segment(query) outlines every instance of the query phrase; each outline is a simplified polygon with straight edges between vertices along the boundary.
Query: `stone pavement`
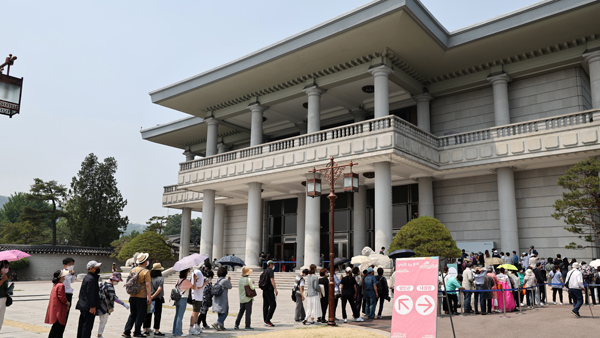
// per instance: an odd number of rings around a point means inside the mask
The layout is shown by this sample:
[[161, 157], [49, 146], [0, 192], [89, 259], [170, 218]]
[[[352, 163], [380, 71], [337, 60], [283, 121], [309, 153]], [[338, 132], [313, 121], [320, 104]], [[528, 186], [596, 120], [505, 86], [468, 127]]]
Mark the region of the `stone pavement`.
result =
[[[600, 322], [600, 307], [592, 307], [596, 317], [592, 319], [589, 306], [583, 306], [581, 310], [582, 318], [576, 319], [570, 313], [572, 306], [549, 305], [536, 310], [524, 310], [522, 315], [515, 313], [508, 313], [509, 318], [502, 318], [500, 313], [486, 316], [473, 315], [452, 317], [457, 337], [480, 336], [482, 332], [501, 332], [503, 338], [521, 338], [525, 335], [533, 337], [544, 337], [559, 336], [564, 337], [593, 336]], [[256, 329], [252, 331], [234, 331], [233, 327], [238, 308], [238, 291], [234, 289], [229, 293], [230, 305], [230, 314], [224, 323], [228, 331], [218, 332], [212, 329], [205, 330], [202, 336], [223, 337], [250, 335], [271, 337], [284, 330], [286, 338], [307, 336], [316, 337], [349, 337], [346, 330], [332, 331], [319, 325], [307, 327], [293, 321], [295, 304], [290, 299], [290, 290], [283, 290], [278, 297], [278, 306], [273, 321], [275, 328], [264, 327], [262, 320], [262, 298], [259, 294], [253, 305], [252, 325]], [[14, 304], [7, 309], [5, 322], [0, 332], [0, 338], [14, 338], [46, 337], [51, 326], [43, 323], [48, 302], [48, 294], [52, 286], [50, 281], [16, 282]], [[392, 305], [386, 301], [382, 319], [363, 323], [339, 323], [341, 328], [353, 329], [357, 336], [366, 337], [390, 337]], [[110, 316], [104, 337], [120, 337], [129, 312], [118, 304], [114, 313]], [[170, 301], [163, 310], [163, 317], [160, 330], [170, 336], [175, 311]], [[453, 337], [450, 318], [446, 315], [437, 319], [438, 338]], [[71, 314], [64, 337], [75, 337], [79, 313], [73, 306]], [[116, 287], [118, 297], [127, 301], [127, 295], [121, 284]], [[192, 308], [188, 308], [183, 321], [186, 334]], [[207, 315], [209, 324], [216, 320], [216, 313]], [[74, 300], [76, 300], [80, 284], [76, 282]], [[335, 316], [341, 319], [341, 303]], [[173, 285], [166, 285], [167, 295]], [[97, 327], [96, 323], [92, 337], [96, 337]]]

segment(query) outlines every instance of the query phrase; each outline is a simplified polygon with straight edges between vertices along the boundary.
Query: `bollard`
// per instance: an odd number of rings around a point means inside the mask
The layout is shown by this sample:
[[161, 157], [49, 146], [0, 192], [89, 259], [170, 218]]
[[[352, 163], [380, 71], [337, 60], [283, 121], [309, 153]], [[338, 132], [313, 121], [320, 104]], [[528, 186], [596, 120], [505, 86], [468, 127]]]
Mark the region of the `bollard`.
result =
[[503, 287], [501, 289], [503, 301], [503, 316], [500, 317], [502, 318], [509, 318], [506, 314], [506, 300], [505, 293]]
[[522, 291], [522, 286], [519, 285], [518, 290], [518, 295], [517, 293], [518, 298], [517, 302], [519, 307], [519, 311], [518, 314], [522, 315], [525, 313], [522, 313], [521, 299]]

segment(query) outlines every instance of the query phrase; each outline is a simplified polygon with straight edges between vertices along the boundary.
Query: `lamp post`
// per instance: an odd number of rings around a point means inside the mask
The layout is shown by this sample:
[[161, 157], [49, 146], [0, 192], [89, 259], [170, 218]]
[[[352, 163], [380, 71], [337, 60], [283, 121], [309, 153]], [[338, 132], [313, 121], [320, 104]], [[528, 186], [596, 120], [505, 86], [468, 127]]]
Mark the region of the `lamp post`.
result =
[[344, 171], [346, 167], [350, 167], [350, 173], [344, 174], [343, 181], [344, 185], [343, 192], [358, 192], [358, 175], [352, 172], [352, 167], [358, 164], [351, 161], [345, 165], [338, 165], [331, 156], [329, 161], [325, 168], [318, 169], [314, 168], [310, 172], [315, 176], [311, 179], [307, 179], [306, 185], [307, 187], [307, 196], [314, 197], [312, 198], [321, 196], [321, 180], [316, 178], [316, 173], [320, 172], [325, 180], [330, 184], [330, 191], [328, 198], [330, 201], [330, 224], [329, 228], [330, 250], [329, 258], [330, 268], [329, 291], [329, 311], [328, 326], [335, 326], [335, 293], [334, 270], [334, 261], [335, 257], [334, 250], [334, 211], [336, 195], [335, 194], [335, 185], [337, 180]]

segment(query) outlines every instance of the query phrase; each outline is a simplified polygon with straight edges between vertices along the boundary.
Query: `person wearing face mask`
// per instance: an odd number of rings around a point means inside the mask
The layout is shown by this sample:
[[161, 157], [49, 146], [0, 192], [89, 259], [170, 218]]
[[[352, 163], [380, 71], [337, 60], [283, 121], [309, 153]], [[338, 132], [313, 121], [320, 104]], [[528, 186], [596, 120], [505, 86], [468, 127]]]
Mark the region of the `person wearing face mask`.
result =
[[76, 306], [76, 310], [80, 310], [80, 314], [78, 327], [77, 338], [90, 338], [93, 327], [97, 309], [100, 305], [99, 286], [98, 282], [101, 262], [91, 261], [87, 263], [88, 274], [85, 277], [82, 283], [79, 294], [79, 299]]
[[138, 283], [141, 287], [141, 290], [136, 294], [131, 294], [129, 300], [130, 306], [130, 314], [126, 323], [122, 337], [131, 337], [131, 330], [134, 329], [133, 336], [136, 337], [144, 337], [141, 330], [148, 308], [152, 301], [151, 278], [150, 271], [146, 268], [149, 263], [149, 253], [140, 253], [136, 259], [137, 267], [130, 271], [133, 273], [137, 273]]
[[99, 316], [99, 320], [98, 337], [101, 338], [103, 337], [103, 333], [106, 326], [109, 315], [114, 311], [114, 304], [115, 302], [123, 306], [128, 310], [129, 306], [121, 301], [116, 295], [114, 287], [116, 285], [120, 282], [122, 282], [121, 273], [117, 272], [114, 272], [108, 281], [100, 284], [100, 297], [101, 299], [99, 308], [97, 310], [97, 316]]
[[64, 280], [62, 284], [64, 285], [66, 296], [69, 303], [69, 307], [67, 313], [65, 322], [67, 321], [70, 313], [70, 306], [72, 303], [73, 293], [73, 289], [71, 284], [76, 281], [76, 277], [74, 267], [75, 260], [70, 257], [66, 257], [68, 258], [63, 259], [63, 270], [67, 270], [67, 275], [64, 276]]
[[205, 285], [204, 290], [203, 300], [201, 310], [198, 319], [197, 325], [204, 329], [208, 329], [209, 327], [206, 320], [208, 309], [212, 307], [212, 283], [214, 275], [214, 271], [208, 270], [207, 269], [205, 277], [207, 279], [208, 283]]
[[0, 283], [0, 328], [1, 330], [4, 319], [6, 308], [6, 303], [8, 295], [8, 288], [9, 288], [8, 284], [9, 262], [5, 260], [0, 262], [0, 270], [1, 274]]
[[54, 285], [51, 292], [45, 320], [45, 324], [51, 324], [52, 326], [48, 338], [62, 338], [64, 333], [67, 319], [67, 315], [70, 304], [66, 296], [64, 283], [65, 277], [70, 273], [66, 270], [57, 270], [53, 275], [53, 279], [52, 281]]

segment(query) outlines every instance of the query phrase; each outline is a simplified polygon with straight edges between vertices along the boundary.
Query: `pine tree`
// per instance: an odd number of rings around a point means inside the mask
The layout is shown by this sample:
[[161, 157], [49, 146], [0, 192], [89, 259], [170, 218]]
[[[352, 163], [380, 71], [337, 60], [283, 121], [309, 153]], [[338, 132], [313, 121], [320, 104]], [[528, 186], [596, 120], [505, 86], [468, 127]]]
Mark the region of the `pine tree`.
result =
[[64, 185], [60, 185], [55, 181], [51, 181], [45, 182], [38, 178], [34, 178], [34, 184], [31, 186], [30, 193], [25, 195], [26, 199], [29, 201], [37, 201], [48, 202], [51, 206], [50, 210], [47, 208], [37, 208], [28, 206], [24, 206], [21, 218], [25, 221], [29, 221], [34, 223], [38, 221], [45, 221], [50, 222], [52, 229], [52, 245], [57, 245], [57, 220], [62, 217], [66, 217], [66, 213], [61, 209], [66, 199], [67, 189]]
[[117, 169], [117, 161], [112, 157], [105, 158], [103, 162], [99, 162], [97, 157], [92, 153], [85, 158], [77, 177], [73, 177], [69, 191], [70, 199], [66, 206], [69, 217], [68, 225], [74, 238], [75, 244], [98, 247], [108, 247], [113, 241], [117, 240], [126, 229], [128, 222], [128, 217], [121, 217], [121, 213], [128, 202], [123, 198], [117, 186], [117, 182], [114, 176]]

